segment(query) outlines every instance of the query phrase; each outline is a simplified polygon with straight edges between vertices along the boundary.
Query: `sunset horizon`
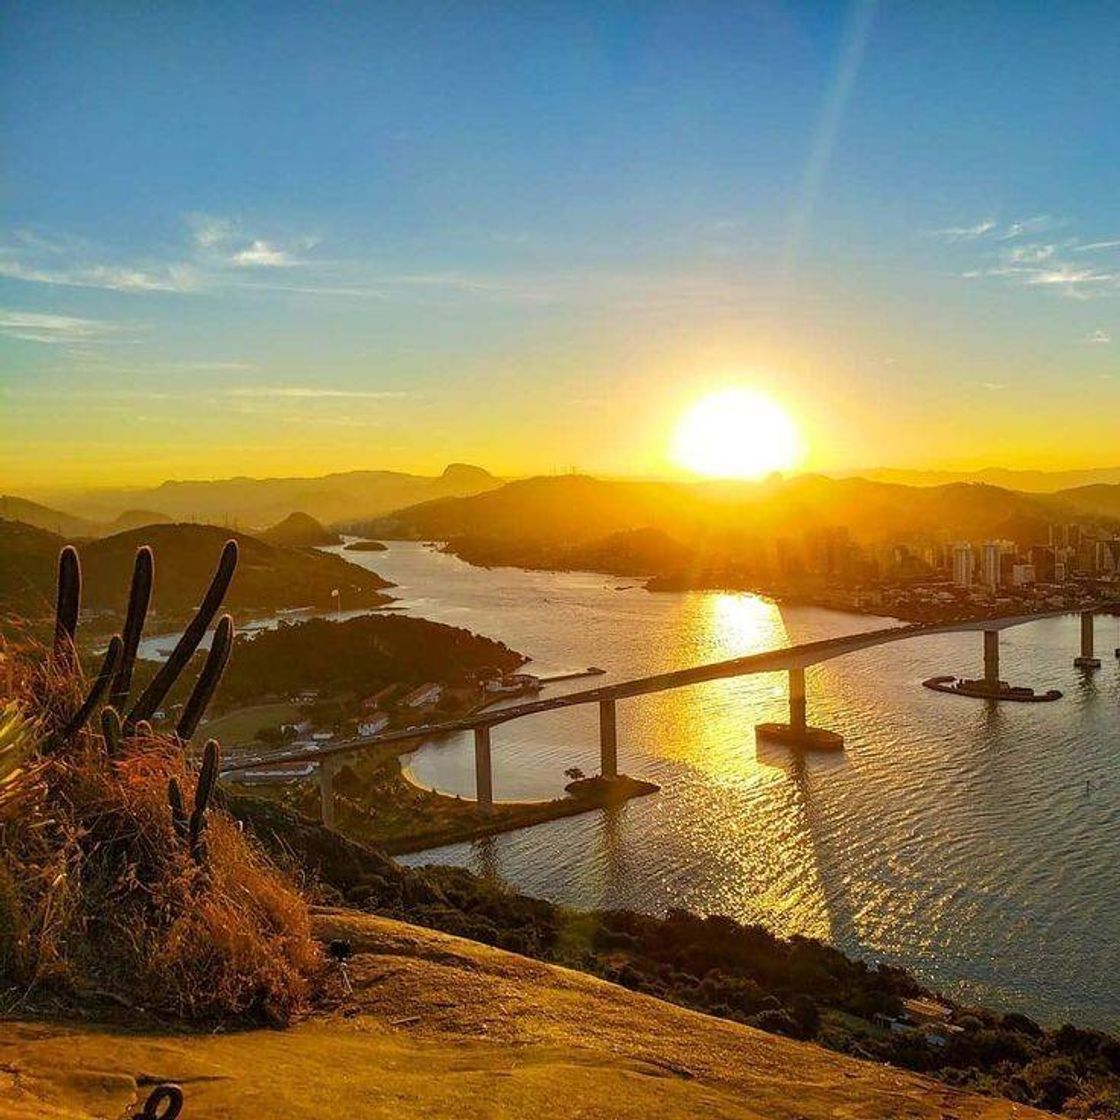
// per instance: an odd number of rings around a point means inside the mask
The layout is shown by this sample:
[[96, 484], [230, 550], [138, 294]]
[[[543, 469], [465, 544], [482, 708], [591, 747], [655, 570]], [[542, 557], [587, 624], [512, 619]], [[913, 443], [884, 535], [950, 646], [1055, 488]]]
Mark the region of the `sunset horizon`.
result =
[[703, 1120], [1120, 1120], [1120, 61], [1118, 1], [882, 0], [174, 0], [8, 0], [0, 25], [0, 1119], [276, 1120]]
[[[0, 232], [0, 475], [6, 486], [151, 485], [167, 479], [394, 469], [430, 473], [448, 461], [476, 462], [505, 477], [576, 468], [589, 474], [687, 477], [672, 451], [679, 419], [706, 396], [737, 387], [775, 400], [798, 428], [798, 471], [849, 471], [872, 467], [1069, 469], [1108, 464], [1120, 405], [1120, 192], [1115, 181], [1115, 89], [1098, 84], [1090, 58], [1108, 49], [1087, 4], [1055, 28], [1042, 13], [1018, 12], [1015, 35], [1003, 35], [997, 9], [895, 10], [867, 1], [802, 10], [609, 6], [597, 19], [575, 6], [535, 19], [509, 8], [478, 25], [456, 10], [414, 22], [392, 7], [322, 22], [291, 6], [262, 33], [251, 6], [221, 17], [208, 8], [124, 14], [57, 4], [15, 6], [0, 33], [14, 64], [3, 79], [3, 140], [10, 172]], [[1028, 80], [1042, 60], [1065, 75], [1060, 90]], [[1050, 126], [1068, 113], [1081, 141]], [[456, 50], [470, 24], [472, 53]]]

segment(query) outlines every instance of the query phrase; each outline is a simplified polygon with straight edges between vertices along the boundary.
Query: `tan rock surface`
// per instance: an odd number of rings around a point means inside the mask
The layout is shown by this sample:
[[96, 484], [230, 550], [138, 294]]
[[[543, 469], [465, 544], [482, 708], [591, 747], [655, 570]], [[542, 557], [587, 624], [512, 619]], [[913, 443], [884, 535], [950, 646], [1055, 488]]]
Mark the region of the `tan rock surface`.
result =
[[130, 1117], [155, 1081], [175, 1080], [186, 1089], [184, 1120], [341, 1120], [345, 1118], [452, 1120], [571, 1117], [602, 1118], [716, 1117], [777, 1120], [927, 1120], [1025, 1120], [1045, 1114], [1007, 1102], [965, 1094], [909, 1073], [836, 1055], [832, 1052], [691, 1012], [588, 977], [446, 935], [348, 911], [323, 911], [316, 920], [323, 937], [347, 937], [355, 950], [348, 966], [355, 997], [345, 1011], [308, 1021], [289, 1030], [210, 1034], [140, 1033], [89, 1025], [9, 1021], [0, 1024], [0, 1116], [5, 1120]]

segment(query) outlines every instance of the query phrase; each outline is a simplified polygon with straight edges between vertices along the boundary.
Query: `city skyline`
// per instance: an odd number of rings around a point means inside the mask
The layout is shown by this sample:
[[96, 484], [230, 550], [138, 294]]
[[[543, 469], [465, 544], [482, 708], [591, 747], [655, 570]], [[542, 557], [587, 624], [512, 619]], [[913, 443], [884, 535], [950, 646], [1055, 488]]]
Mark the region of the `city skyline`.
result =
[[8, 173], [0, 234], [0, 469], [8, 489], [388, 468], [433, 473], [457, 459], [512, 477], [574, 466], [593, 474], [690, 477], [672, 451], [682, 417], [711, 394], [742, 389], [771, 398], [792, 420], [799, 450], [792, 471], [877, 467], [1071, 469], [1112, 464], [1120, 402], [1120, 141], [1113, 126], [1120, 104], [1113, 34], [1120, 20], [1106, 5], [1077, 5], [1057, 25], [1044, 13], [995, 4], [907, 10], [864, 4], [498, 7], [481, 20], [464, 7], [315, 13], [287, 5], [136, 11], [16, 3], [5, 20], [2, 146]]

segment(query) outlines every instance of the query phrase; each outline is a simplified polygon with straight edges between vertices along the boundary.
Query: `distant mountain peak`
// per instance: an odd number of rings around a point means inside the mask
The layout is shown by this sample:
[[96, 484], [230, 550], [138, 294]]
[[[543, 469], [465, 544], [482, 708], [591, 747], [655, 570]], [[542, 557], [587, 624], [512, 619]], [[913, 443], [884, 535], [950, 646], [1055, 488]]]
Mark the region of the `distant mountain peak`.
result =
[[332, 545], [340, 543], [341, 539], [337, 534], [325, 528], [320, 522], [310, 515], [301, 511], [294, 511], [260, 534], [261, 539], [272, 544], [300, 547], [314, 547], [322, 545]]
[[450, 480], [464, 482], [471, 480], [486, 481], [496, 481], [495, 476], [483, 468], [471, 464], [461, 463], [450, 463], [443, 471], [440, 477], [444, 480]]

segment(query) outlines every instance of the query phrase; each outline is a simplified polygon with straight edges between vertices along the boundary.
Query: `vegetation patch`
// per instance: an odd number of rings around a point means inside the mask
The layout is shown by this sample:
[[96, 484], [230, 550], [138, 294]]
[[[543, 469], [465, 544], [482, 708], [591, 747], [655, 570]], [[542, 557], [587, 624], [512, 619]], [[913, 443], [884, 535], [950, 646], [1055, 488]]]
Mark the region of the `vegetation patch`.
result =
[[50, 652], [27, 641], [4, 646], [0, 704], [10, 714], [0, 738], [0, 990], [17, 985], [22, 999], [33, 992], [70, 1002], [106, 999], [137, 1010], [195, 1022], [288, 1022], [309, 1008], [321, 960], [304, 899], [228, 814], [211, 804], [220, 760], [217, 742], [209, 741], [200, 770], [192, 766], [184, 750], [216, 686], [230, 648], [233, 628], [227, 615], [218, 624], [211, 650], [172, 734], [154, 735], [147, 720], [182, 670], [217, 611], [236, 566], [237, 548], [231, 541], [189, 630], [159, 675], [132, 700], [132, 668], [152, 588], [152, 555], [146, 548], [137, 553], [124, 632], [112, 641], [93, 682], [85, 680], [73, 645], [82, 588], [76, 552], [66, 548], [60, 560], [55, 640]]

